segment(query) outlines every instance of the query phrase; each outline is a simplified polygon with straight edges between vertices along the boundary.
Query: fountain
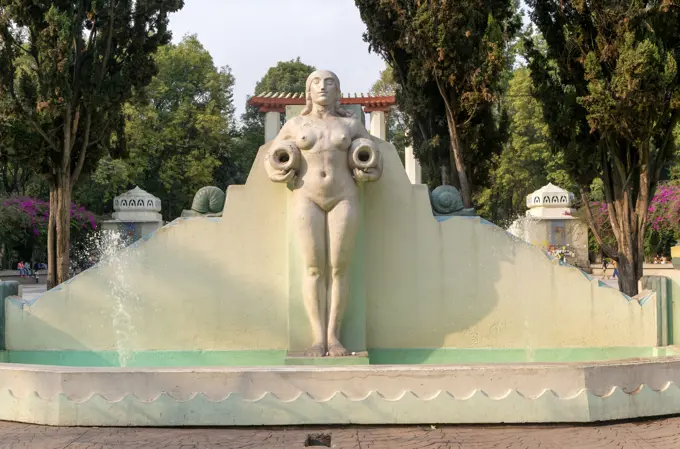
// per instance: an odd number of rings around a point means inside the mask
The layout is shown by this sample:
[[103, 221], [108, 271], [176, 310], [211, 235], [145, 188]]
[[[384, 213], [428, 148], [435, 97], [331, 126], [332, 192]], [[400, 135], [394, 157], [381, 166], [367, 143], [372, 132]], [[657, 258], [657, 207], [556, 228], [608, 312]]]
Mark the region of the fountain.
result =
[[256, 425], [529, 422], [583, 422], [680, 413], [680, 355], [673, 345], [680, 330], [673, 303], [648, 290], [631, 299], [573, 267], [549, 259], [542, 251], [475, 215], [434, 215], [426, 185], [410, 184], [393, 146], [362, 131], [349, 114], [333, 107], [339, 84], [330, 72], [315, 72], [308, 89], [311, 111], [287, 122], [276, 139], [260, 148], [245, 186], [229, 186], [221, 217], [203, 215], [176, 220], [115, 254], [115, 264], [105, 260], [31, 302], [6, 297], [0, 327], [5, 343], [0, 359], [0, 419], [55, 425], [102, 426]]

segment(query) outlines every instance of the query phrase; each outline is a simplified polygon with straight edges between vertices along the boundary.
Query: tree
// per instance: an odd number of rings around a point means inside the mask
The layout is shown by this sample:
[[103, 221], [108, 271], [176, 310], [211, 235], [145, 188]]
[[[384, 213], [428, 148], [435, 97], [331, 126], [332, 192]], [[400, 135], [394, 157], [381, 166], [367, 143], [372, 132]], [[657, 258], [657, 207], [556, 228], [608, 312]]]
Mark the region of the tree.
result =
[[642, 275], [645, 231], [650, 203], [663, 169], [674, 149], [673, 131], [680, 117], [680, 81], [677, 68], [680, 61], [680, 9], [670, 2], [593, 1], [588, 3], [562, 0], [528, 0], [533, 10], [530, 16], [546, 40], [546, 50], [542, 51], [529, 39], [526, 43], [535, 96], [541, 102], [554, 144], [564, 152], [566, 167], [579, 185], [582, 198], [587, 205], [587, 188], [596, 177], [601, 175], [610, 225], [616, 239], [616, 248], [605, 246], [591, 213], [586, 215], [595, 237], [605, 253], [618, 261], [620, 272], [619, 286], [624, 293], [634, 296], [638, 291], [637, 281]]
[[74, 191], [74, 198], [76, 203], [81, 204], [97, 215], [110, 215], [113, 211], [113, 201], [114, 197], [133, 187], [134, 183], [129, 159], [113, 159], [109, 155], [99, 160], [96, 170], [89, 174], [79, 183]]
[[13, 103], [8, 96], [2, 96], [0, 100], [0, 194], [24, 194], [31, 180], [35, 177], [35, 173], [31, 166], [30, 158], [33, 149], [41, 145], [40, 136], [31, 129], [30, 123], [13, 113]]
[[[258, 95], [268, 92], [287, 92], [296, 93], [305, 92], [306, 78], [317, 69], [313, 66], [302, 63], [299, 57], [289, 61], [279, 61], [276, 65], [269, 68], [265, 74], [255, 85], [254, 93]], [[235, 144], [236, 148], [234, 152], [239, 159], [239, 164], [243, 173], [248, 174], [253, 163], [258, 149], [264, 144], [264, 116], [253, 106], [246, 104], [245, 112], [241, 115], [241, 124]], [[283, 114], [281, 118], [282, 123], [286, 120]], [[246, 181], [244, 176], [241, 182]]]
[[562, 153], [553, 151], [549, 143], [548, 128], [544, 120], [540, 103], [531, 96], [532, 84], [528, 68], [520, 67], [514, 71], [507, 91], [502, 95], [502, 100], [507, 109], [510, 118], [509, 129], [509, 138], [501, 153], [493, 156], [489, 185], [480, 192], [477, 199], [479, 214], [505, 228], [526, 210], [526, 195], [550, 182], [568, 190], [573, 190], [575, 186], [563, 166]]
[[[162, 213], [166, 220], [174, 219], [189, 205], [196, 191], [203, 186], [218, 184], [222, 185], [234, 182], [233, 172], [237, 169], [233, 160], [232, 136], [234, 128], [233, 86], [234, 78], [229, 67], [217, 68], [209, 52], [204, 48], [195, 35], [188, 35], [177, 45], [170, 44], [160, 48], [155, 56], [158, 73], [144, 90], [144, 101], [126, 105], [126, 136], [130, 150], [130, 157], [126, 162], [128, 169], [127, 176], [132, 183], [138, 184], [161, 199], [163, 204]], [[105, 161], [97, 170], [112, 173], [118, 168]], [[117, 171], [121, 186], [125, 181], [125, 174]]]
[[[456, 171], [457, 181], [466, 207], [472, 207], [472, 189], [469, 179], [472, 174], [466, 167], [466, 157], [477, 136], [484, 136], [484, 131], [493, 120], [489, 106], [495, 99], [500, 89], [501, 73], [507, 66], [507, 45], [519, 28], [519, 18], [515, 15], [516, 5], [510, 0], [452, 2], [445, 0], [425, 0], [421, 1], [397, 0], [389, 2], [368, 0], [354, 0], [368, 29], [365, 38], [394, 68], [401, 84], [411, 91], [419, 87], [436, 88], [443, 103], [450, 148]], [[466, 125], [471, 125], [466, 136], [461, 135]], [[411, 94], [411, 101], [419, 96]]]
[[[168, 29], [168, 14], [181, 8], [184, 0], [65, 0], [46, 2], [27, 0], [0, 0], [0, 62], [3, 69], [0, 73], [0, 95], [10, 98], [14, 113], [31, 125], [31, 129], [41, 137], [42, 145], [31, 150], [31, 158], [50, 184], [50, 217], [48, 229], [48, 283], [52, 286], [67, 279], [69, 275], [69, 215], [72, 191], [82, 172], [92, 168], [106, 150], [116, 154], [124, 151], [122, 106], [132, 95], [134, 90], [146, 85], [155, 73], [155, 64], [152, 56], [158, 47], [169, 42], [171, 35]], [[31, 64], [19, 65], [20, 58], [28, 58]]]

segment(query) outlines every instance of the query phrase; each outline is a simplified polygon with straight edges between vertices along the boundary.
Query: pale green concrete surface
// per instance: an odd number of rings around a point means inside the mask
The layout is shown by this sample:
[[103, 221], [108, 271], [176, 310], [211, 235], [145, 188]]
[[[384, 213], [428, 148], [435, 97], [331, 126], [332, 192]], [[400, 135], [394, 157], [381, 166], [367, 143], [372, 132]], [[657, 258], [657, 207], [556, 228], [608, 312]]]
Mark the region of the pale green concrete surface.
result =
[[[656, 307], [633, 300], [591, 278], [576, 268], [561, 266], [547, 258], [543, 252], [478, 217], [453, 217], [441, 223], [433, 217], [426, 185], [411, 185], [392, 145], [379, 141], [385, 165], [381, 180], [362, 187], [363, 218], [351, 275], [351, 298], [342, 334], [350, 349], [491, 348], [529, 350], [566, 347], [651, 347], [659, 345], [659, 325]], [[289, 191], [282, 185], [270, 182], [262, 164], [268, 145], [261, 147], [245, 186], [229, 186], [223, 217], [177, 220], [124, 251], [116, 261], [104, 262], [39, 297], [35, 302], [6, 301], [6, 347], [13, 351], [57, 350], [138, 352], [143, 351], [276, 351], [301, 349], [308, 343], [309, 328], [300, 305], [298, 256], [289, 223], [297, 218], [288, 212]]]
[[0, 351], [5, 350], [5, 299], [11, 296], [15, 296], [19, 294], [19, 282], [15, 281], [0, 281]]
[[458, 348], [436, 349], [369, 349], [367, 354], [337, 358], [326, 357], [313, 359], [302, 357], [288, 356], [286, 351], [279, 350], [231, 351], [146, 351], [129, 353], [123, 361], [119, 352], [111, 351], [96, 352], [84, 351], [0, 351], [0, 363], [85, 367], [120, 367], [122, 361], [127, 368], [143, 367], [232, 366], [237, 367], [258, 366], [305, 365], [335, 366], [371, 364], [376, 365], [416, 365], [545, 362], [575, 362], [600, 361], [639, 358], [658, 358], [678, 356], [680, 352], [674, 347], [584, 347], [577, 348], [501, 349], [480, 349]]

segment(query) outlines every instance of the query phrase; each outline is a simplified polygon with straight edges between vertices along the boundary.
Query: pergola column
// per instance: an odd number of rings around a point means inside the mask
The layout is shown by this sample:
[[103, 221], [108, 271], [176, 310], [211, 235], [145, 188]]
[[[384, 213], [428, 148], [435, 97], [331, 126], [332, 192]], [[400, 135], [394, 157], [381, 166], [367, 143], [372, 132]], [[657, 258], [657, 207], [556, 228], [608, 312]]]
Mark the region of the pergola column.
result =
[[264, 126], [265, 136], [265, 143], [266, 143], [272, 140], [277, 136], [279, 132], [281, 127], [280, 116], [280, 112], [276, 111], [269, 111], [265, 113], [265, 121]]
[[375, 110], [370, 112], [370, 127], [369, 132], [370, 134], [383, 140], [386, 140], [386, 115], [385, 111], [379, 110]]
[[422, 184], [422, 171], [421, 166], [419, 162], [415, 157], [413, 151], [413, 147], [410, 145], [405, 148], [405, 170], [410, 181], [414, 184]]

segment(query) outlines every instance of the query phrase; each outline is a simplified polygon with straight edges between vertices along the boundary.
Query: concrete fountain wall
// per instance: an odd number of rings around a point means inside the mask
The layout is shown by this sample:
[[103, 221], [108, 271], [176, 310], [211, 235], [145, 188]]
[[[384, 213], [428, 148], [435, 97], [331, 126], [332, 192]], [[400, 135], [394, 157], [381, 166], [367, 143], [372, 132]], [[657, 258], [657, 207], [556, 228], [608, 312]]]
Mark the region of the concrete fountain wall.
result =
[[[656, 307], [627, 297], [572, 268], [556, 264], [538, 250], [478, 217], [454, 217], [439, 223], [432, 216], [426, 186], [410, 184], [392, 145], [383, 142], [380, 147], [386, 161], [382, 180], [364, 187], [362, 225], [352, 270], [352, 297], [343, 333], [350, 351], [426, 348], [484, 348], [647, 347], [661, 345]], [[262, 163], [267, 147], [262, 147], [245, 186], [229, 186], [223, 219], [198, 218], [177, 220], [127, 250], [111, 263], [104, 262], [45, 294], [32, 304], [16, 300], [6, 302], [6, 348], [11, 351], [234, 351], [235, 363], [280, 363], [280, 351], [301, 349], [310, 341], [299, 293], [299, 265], [295, 239], [288, 227], [296, 217], [287, 215], [288, 190], [267, 179]]]
[[[672, 347], [662, 348], [673, 313], [661, 314], [654, 294], [631, 299], [572, 268], [557, 265], [538, 250], [479, 218], [455, 217], [439, 223], [433, 218], [425, 185], [410, 185], [392, 145], [381, 143], [385, 166], [382, 180], [364, 188], [361, 229], [352, 269], [352, 296], [342, 338], [354, 352], [368, 349], [371, 363], [404, 363], [399, 366], [285, 366], [287, 349], [296, 350], [308, 343], [308, 330], [300, 302], [298, 253], [289, 228], [296, 217], [287, 215], [288, 191], [265, 178], [262, 160], [268, 147], [261, 148], [246, 185], [229, 187], [222, 220], [200, 218], [175, 221], [111, 259], [28, 303], [17, 298], [4, 301], [6, 352], [0, 355], [0, 362], [0, 419], [56, 425], [136, 426], [435, 423], [595, 421], [680, 412], [680, 361]], [[557, 348], [568, 351], [605, 349], [629, 358], [631, 348], [649, 359], [601, 362], [464, 365], [471, 355], [488, 352], [483, 360], [498, 362], [511, 351], [537, 353]], [[199, 359], [213, 367], [194, 366]], [[145, 363], [133, 363], [141, 353]], [[423, 365], [439, 361], [445, 366]]]

